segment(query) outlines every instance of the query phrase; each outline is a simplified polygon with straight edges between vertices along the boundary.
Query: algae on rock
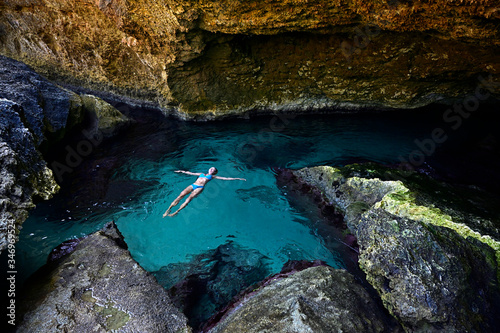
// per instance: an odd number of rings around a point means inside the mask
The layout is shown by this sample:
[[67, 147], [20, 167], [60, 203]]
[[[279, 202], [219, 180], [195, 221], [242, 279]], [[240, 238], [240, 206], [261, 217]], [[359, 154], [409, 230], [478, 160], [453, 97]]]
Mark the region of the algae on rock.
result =
[[295, 273], [288, 277], [276, 279], [250, 295], [245, 297], [228, 313], [221, 320], [216, 326], [208, 331], [209, 333], [238, 332], [256, 333], [261, 332], [287, 332], [294, 333], [313, 332], [317, 333], [346, 332], [395, 332], [402, 331], [400, 327], [391, 322], [391, 319], [384, 310], [354, 278], [351, 274], [344, 270], [323, 266], [317, 266]]
[[82, 102], [85, 109], [89, 114], [92, 123], [91, 127], [93, 132], [90, 132], [90, 135], [95, 135], [97, 132], [101, 134], [105, 137], [111, 136], [117, 133], [122, 128], [128, 124], [130, 120], [118, 110], [102, 99], [95, 96], [86, 94], [81, 96]]
[[425, 194], [418, 194], [410, 190], [412, 175], [400, 173], [397, 181], [375, 178], [393, 175], [398, 171], [354, 165], [342, 168], [322, 167], [307, 168], [293, 172], [297, 182], [303, 182], [320, 190], [328, 201], [344, 213], [348, 228], [356, 235], [360, 248], [359, 265], [367, 275], [367, 279], [379, 293], [385, 306], [401, 323], [408, 331], [425, 332], [437, 332], [442, 330], [459, 331], [491, 331], [498, 325], [500, 292], [500, 241], [487, 234], [481, 233], [466, 225], [463, 220], [457, 222], [449, 215], [438, 208], [417, 199]]

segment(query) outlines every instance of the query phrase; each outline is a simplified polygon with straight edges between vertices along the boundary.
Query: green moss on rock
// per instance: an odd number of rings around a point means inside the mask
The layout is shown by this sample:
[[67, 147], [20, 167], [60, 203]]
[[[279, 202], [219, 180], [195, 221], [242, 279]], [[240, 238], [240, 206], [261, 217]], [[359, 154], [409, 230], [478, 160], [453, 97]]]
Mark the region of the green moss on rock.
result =
[[105, 136], [110, 136], [116, 133], [121, 128], [129, 123], [129, 119], [114, 107], [102, 99], [92, 95], [82, 95], [81, 97], [84, 109], [89, 113], [93, 123], [94, 130], [101, 132]]
[[386, 195], [379, 201], [375, 203], [374, 208], [381, 208], [395, 215], [400, 216], [424, 223], [448, 228], [453, 230], [464, 238], [470, 237], [478, 240], [494, 249], [496, 253], [496, 259], [498, 270], [498, 277], [500, 282], [500, 241], [493, 239], [490, 235], [485, 235], [473, 230], [468, 226], [462, 223], [458, 223], [454, 222], [451, 216], [444, 213], [438, 208], [423, 206], [416, 203], [415, 196], [408, 188], [404, 187]]
[[449, 196], [453, 193], [451, 188], [421, 175], [405, 171], [387, 169], [368, 165], [354, 165], [338, 168], [324, 166], [302, 169], [294, 172], [300, 181], [314, 187], [325, 196], [325, 200], [333, 204], [343, 212], [347, 226], [357, 238], [360, 246], [359, 266], [367, 273], [367, 280], [375, 287], [388, 310], [399, 320], [408, 331], [437, 332], [441, 330], [490, 330], [499, 324], [496, 305], [500, 296], [500, 243], [493, 228], [490, 233], [487, 228], [477, 229], [474, 224], [467, 224], [472, 213], [460, 211], [467, 205], [460, 206], [454, 201], [439, 200], [434, 192]]

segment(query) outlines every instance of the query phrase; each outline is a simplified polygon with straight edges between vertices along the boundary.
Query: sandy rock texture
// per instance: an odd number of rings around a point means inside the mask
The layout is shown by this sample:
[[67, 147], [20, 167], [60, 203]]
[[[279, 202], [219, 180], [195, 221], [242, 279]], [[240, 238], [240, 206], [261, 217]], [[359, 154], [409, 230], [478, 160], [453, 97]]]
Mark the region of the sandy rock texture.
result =
[[121, 235], [114, 223], [110, 222], [99, 231], [81, 240], [68, 251], [55, 260], [50, 261], [33, 276], [25, 291], [26, 297], [23, 304], [25, 313], [24, 319], [16, 332], [54, 332], [58, 331], [83, 332], [158, 332], [187, 333], [191, 330], [184, 315], [172, 305], [165, 290], [156, 282], [155, 278], [144, 270], [133, 260]]
[[291, 1], [262, 0], [258, 1], [147, 0], [21, 1], [4, 0], [0, 5], [0, 53], [26, 62], [51, 79], [155, 102], [164, 109], [186, 119], [208, 119], [251, 111], [268, 112], [275, 110], [306, 112], [328, 109], [413, 108], [436, 102], [455, 103], [474, 93], [476, 88], [482, 87], [482, 96], [498, 98], [500, 36], [498, 26], [500, 18], [497, 4], [495, 0], [437, 1]]

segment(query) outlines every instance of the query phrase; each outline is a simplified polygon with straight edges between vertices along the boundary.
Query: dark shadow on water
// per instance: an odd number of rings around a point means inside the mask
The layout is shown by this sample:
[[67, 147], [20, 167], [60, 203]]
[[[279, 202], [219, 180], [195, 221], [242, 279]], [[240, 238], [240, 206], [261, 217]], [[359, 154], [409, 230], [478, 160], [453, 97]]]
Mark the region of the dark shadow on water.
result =
[[229, 239], [226, 243], [213, 250], [193, 256], [191, 261], [187, 263], [170, 264], [153, 273], [160, 284], [169, 291], [170, 296], [174, 303], [188, 318], [190, 326], [196, 329], [219, 310], [230, 302], [240, 291], [265, 278], [271, 273], [269, 259], [256, 250], [244, 248]]

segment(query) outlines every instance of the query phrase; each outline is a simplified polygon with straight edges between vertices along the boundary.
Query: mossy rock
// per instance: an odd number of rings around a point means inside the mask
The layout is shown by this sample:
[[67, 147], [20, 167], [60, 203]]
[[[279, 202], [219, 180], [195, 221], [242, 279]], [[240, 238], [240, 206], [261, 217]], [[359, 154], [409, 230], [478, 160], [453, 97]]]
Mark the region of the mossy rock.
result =
[[494, 228], [476, 228], [474, 224], [467, 223], [475, 212], [463, 211], [468, 206], [456, 204], [461, 200], [440, 200], [439, 195], [452, 196], [453, 186], [438, 182], [427, 176], [403, 170], [390, 169], [372, 164], [358, 164], [338, 168], [323, 166], [303, 169], [293, 172], [299, 179], [323, 194], [325, 198], [343, 212], [347, 226], [357, 238], [360, 249], [359, 264], [367, 275], [367, 280], [375, 287], [389, 311], [410, 331], [470, 330], [487, 331], [499, 324], [500, 274], [500, 243]]
[[93, 130], [101, 133], [106, 138], [115, 134], [130, 122], [129, 118], [128, 118], [110, 104], [98, 97], [91, 95], [82, 95], [81, 98], [83, 103], [83, 107], [90, 116]]

